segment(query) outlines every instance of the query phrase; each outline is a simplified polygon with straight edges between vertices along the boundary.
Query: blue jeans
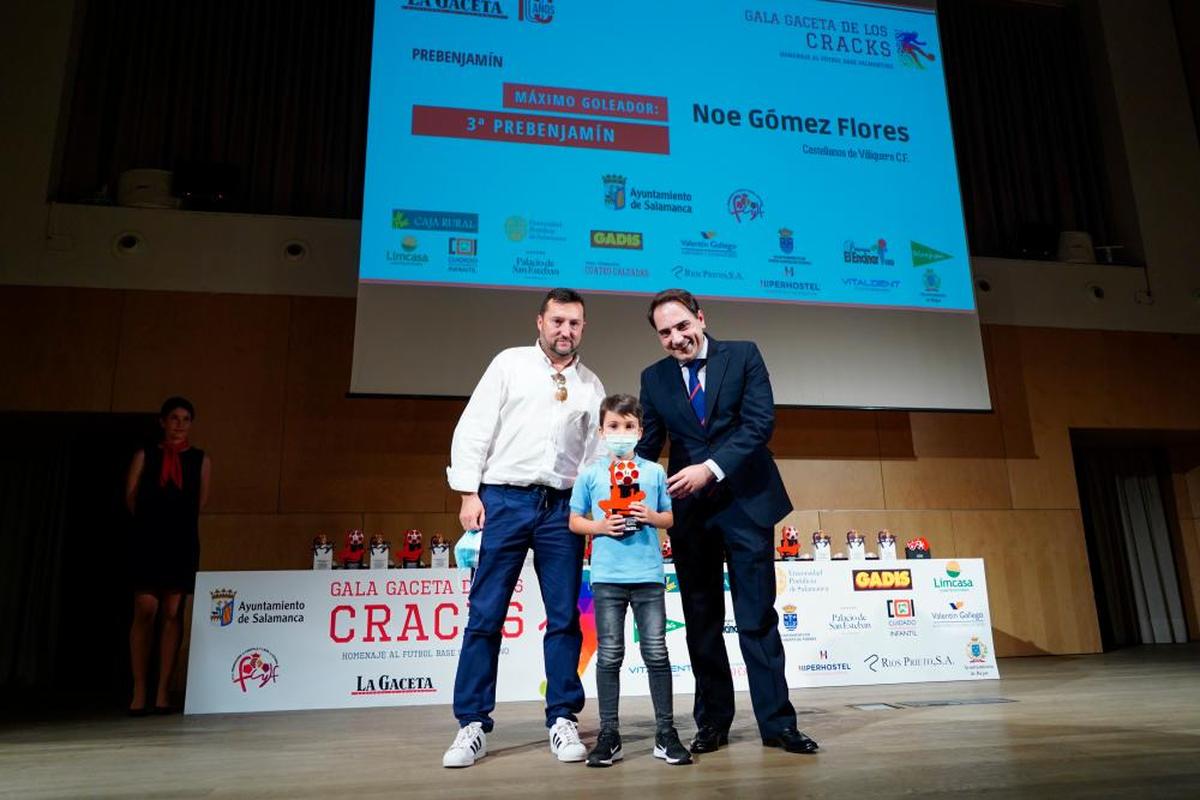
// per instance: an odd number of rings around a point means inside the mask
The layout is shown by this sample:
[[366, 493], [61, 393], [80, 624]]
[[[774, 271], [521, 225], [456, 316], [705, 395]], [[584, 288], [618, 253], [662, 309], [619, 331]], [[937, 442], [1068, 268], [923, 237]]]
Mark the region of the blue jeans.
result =
[[623, 663], [625, 634], [624, 627], [626, 608], [632, 606], [642, 656], [647, 669], [657, 731], [662, 732], [673, 728], [672, 674], [665, 642], [665, 611], [664, 586], [660, 583], [619, 584], [615, 583], [592, 583], [598, 645], [596, 678], [601, 728], [619, 729], [618, 705], [620, 693], [620, 675]]
[[509, 610], [509, 603], [528, 550], [534, 549], [534, 565], [548, 618], [543, 640], [546, 677], [546, 716], [548, 728], [559, 716], [574, 720], [584, 705], [584, 692], [578, 674], [582, 637], [578, 611], [584, 539], [568, 530], [570, 492], [537, 487], [484, 486], [479, 491], [485, 510], [485, 524], [477, 567], [469, 596], [470, 609], [459, 658], [454, 691], [454, 713], [462, 726], [478, 720], [486, 731], [491, 731], [502, 626]]

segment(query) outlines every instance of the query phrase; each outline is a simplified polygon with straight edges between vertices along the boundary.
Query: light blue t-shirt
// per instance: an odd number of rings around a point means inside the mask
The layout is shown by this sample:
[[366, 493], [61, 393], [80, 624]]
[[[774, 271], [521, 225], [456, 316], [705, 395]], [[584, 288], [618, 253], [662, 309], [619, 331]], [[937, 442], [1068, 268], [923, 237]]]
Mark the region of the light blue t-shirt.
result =
[[[591, 582], [596, 583], [663, 583], [664, 575], [661, 548], [656, 527], [644, 524], [640, 530], [620, 537], [601, 535], [592, 537]], [[610, 458], [600, 458], [584, 469], [575, 483], [570, 503], [571, 511], [578, 514], [590, 514], [593, 519], [601, 519], [606, 515], [597, 503], [602, 500], [607, 500], [611, 493]], [[646, 496], [642, 503], [652, 511], [663, 512], [671, 510], [671, 499], [667, 492], [665, 470], [657, 463], [635, 457], [638, 473], [636, 481]]]

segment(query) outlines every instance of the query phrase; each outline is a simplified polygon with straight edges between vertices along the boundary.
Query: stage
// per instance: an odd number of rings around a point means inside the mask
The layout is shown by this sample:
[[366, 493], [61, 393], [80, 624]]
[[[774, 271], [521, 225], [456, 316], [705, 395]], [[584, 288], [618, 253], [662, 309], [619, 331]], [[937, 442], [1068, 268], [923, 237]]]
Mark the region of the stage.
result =
[[[798, 756], [760, 747], [744, 692], [730, 746], [687, 767], [670, 767], [650, 757], [652, 731], [648, 697], [622, 700], [626, 761], [606, 770], [556, 762], [547, 751], [538, 702], [501, 704], [487, 757], [469, 770], [443, 770], [439, 760], [455, 729], [446, 707], [434, 706], [129, 719], [115, 714], [68, 720], [5, 722], [0, 734], [0, 796], [25, 798], [128, 797], [529, 797], [534, 795], [683, 796], [813, 796], [874, 798], [900, 795], [1083, 796], [1195, 797], [1200, 788], [1200, 645], [1129, 648], [1108, 655], [1004, 659], [999, 681], [810, 689], [793, 691], [801, 726], [823, 744], [819, 756]], [[594, 704], [582, 714], [581, 727], [590, 745], [597, 730]], [[686, 740], [694, 730], [689, 714], [679, 713], [681, 735]], [[676, 710], [690, 709], [691, 696], [677, 695]], [[957, 705], [919, 706], [921, 702], [963, 702]], [[868, 704], [891, 704], [878, 709], [853, 707]]]

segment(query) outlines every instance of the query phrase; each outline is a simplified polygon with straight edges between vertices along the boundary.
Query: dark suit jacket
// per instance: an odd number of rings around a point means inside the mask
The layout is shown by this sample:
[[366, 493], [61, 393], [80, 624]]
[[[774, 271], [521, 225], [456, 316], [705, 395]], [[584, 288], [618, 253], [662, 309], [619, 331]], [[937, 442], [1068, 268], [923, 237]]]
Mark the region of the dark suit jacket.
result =
[[[679, 362], [669, 356], [647, 367], [641, 374], [641, 402], [644, 411], [643, 434], [636, 453], [647, 460], [658, 460], [667, 436], [671, 441], [668, 474], [712, 458], [726, 475], [719, 487], [728, 489], [745, 514], [758, 525], [770, 528], [793, 509], [767, 444], [774, 428], [774, 403], [768, 372], [757, 346], [751, 342], [722, 342], [709, 337], [705, 392], [707, 426], [701, 426], [689, 402]], [[696, 497], [674, 501], [677, 526], [690, 516], [688, 512]]]

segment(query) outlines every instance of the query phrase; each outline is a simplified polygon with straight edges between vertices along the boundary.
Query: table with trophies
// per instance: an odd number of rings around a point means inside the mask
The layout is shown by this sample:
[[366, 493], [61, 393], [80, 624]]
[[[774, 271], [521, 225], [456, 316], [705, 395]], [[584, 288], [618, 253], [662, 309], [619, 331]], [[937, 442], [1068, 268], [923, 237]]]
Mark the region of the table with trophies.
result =
[[[312, 540], [313, 570], [199, 573], [189, 656], [186, 714], [451, 703], [458, 651], [466, 620], [471, 571], [451, 564], [451, 543], [445, 536], [408, 530], [395, 550], [383, 534], [346, 531], [339, 551], [327, 534]], [[908, 539], [901, 558], [891, 531], [878, 531], [873, 552], [860, 532], [848, 531], [845, 550], [837, 553], [828, 532], [813, 532], [811, 553], [801, 553], [799, 532], [787, 526], [781, 532], [775, 569], [779, 626], [787, 657], [787, 680], [792, 688], [998, 678], [982, 559], [937, 559], [922, 536]], [[541, 636], [546, 617], [531, 561], [526, 563], [512, 597], [503, 630], [497, 693], [498, 701], [538, 700], [544, 694]], [[678, 584], [670, 558], [670, 541], [664, 538], [667, 641], [677, 694], [694, 691]], [[584, 638], [579, 670], [588, 696], [595, 696], [595, 626], [587, 561], [579, 604]], [[650, 693], [630, 614], [621, 693], [629, 696]], [[725, 640], [737, 690], [748, 688], [732, 605], [727, 593]]]

